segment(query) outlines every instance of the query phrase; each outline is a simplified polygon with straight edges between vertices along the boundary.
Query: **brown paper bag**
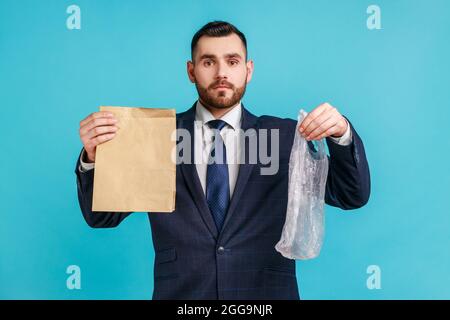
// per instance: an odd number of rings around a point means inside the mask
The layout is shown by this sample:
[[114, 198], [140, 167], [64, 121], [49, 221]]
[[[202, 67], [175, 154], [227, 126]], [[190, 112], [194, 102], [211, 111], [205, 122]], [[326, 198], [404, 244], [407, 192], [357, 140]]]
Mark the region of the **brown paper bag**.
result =
[[176, 128], [175, 109], [162, 109], [115, 107], [106, 107], [102, 106], [99, 111], [111, 111], [118, 120], [119, 129], [113, 139], [97, 146], [95, 162], [93, 197], [92, 211], [131, 212], [172, 212], [175, 208], [176, 176], [176, 166], [171, 157], [176, 144], [171, 137]]

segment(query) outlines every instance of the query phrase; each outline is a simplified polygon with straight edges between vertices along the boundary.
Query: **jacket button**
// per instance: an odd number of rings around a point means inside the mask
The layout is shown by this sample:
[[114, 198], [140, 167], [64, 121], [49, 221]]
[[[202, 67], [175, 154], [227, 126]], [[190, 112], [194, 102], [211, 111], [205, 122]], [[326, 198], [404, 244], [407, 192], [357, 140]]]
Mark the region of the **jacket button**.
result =
[[225, 248], [221, 246], [217, 249], [218, 254], [223, 254], [225, 252]]

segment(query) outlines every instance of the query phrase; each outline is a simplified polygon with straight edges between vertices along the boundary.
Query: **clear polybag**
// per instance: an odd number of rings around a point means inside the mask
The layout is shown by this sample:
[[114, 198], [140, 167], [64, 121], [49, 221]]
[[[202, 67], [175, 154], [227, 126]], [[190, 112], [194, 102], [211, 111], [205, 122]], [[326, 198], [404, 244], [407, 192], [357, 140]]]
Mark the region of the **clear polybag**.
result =
[[298, 131], [300, 124], [307, 114], [304, 110], [300, 110], [293, 144], [290, 156], [289, 167], [288, 203], [285, 223], [282, 232], [281, 238], [274, 248], [286, 258], [304, 260], [314, 258], [318, 256], [322, 246], [324, 234], [324, 201], [325, 189], [328, 171], [328, 158], [326, 153], [324, 139], [308, 142]]

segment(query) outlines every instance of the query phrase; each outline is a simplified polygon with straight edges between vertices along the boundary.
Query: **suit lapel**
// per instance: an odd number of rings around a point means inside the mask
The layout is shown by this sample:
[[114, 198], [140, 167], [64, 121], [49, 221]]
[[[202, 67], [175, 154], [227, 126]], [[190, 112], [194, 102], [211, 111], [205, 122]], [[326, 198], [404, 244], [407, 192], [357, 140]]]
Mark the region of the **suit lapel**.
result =
[[218, 236], [218, 231], [211, 213], [207, 204], [199, 178], [195, 163], [194, 162], [194, 132], [195, 110], [196, 102], [194, 105], [181, 116], [178, 122], [177, 128], [182, 128], [189, 131], [191, 140], [191, 159], [190, 163], [181, 163], [180, 165], [183, 176], [193, 199], [193, 200], [199, 211], [203, 220], [213, 237], [217, 240]]
[[[229, 223], [232, 217], [236, 210], [236, 208], [243, 193], [251, 173], [255, 165], [246, 162], [239, 165], [239, 171], [235, 187], [225, 219], [221, 232], [219, 236], [221, 239], [228, 225], [229, 228]], [[242, 103], [242, 123], [241, 128], [244, 132], [249, 129], [257, 129], [257, 117], [245, 109]], [[245, 146], [241, 146], [241, 152], [245, 152], [244, 155], [249, 155], [249, 143], [244, 143]], [[256, 139], [258, 139], [258, 135], [256, 135]]]

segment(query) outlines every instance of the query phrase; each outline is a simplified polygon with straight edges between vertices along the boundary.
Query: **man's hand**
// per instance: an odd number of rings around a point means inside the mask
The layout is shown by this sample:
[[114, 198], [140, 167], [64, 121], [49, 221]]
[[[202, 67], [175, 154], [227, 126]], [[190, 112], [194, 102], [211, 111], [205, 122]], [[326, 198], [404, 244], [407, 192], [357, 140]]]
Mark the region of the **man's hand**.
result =
[[318, 140], [330, 136], [338, 138], [342, 136], [346, 132], [348, 124], [346, 120], [338, 111], [338, 110], [327, 103], [323, 103], [312, 111], [305, 117], [300, 125], [299, 130], [303, 137], [305, 137], [307, 141], [314, 140]]
[[118, 120], [115, 118], [113, 113], [104, 111], [96, 112], [91, 114], [80, 122], [80, 127], [79, 131], [80, 137], [86, 152], [88, 162], [95, 162], [96, 147], [100, 144], [110, 140], [114, 138], [117, 131], [119, 127], [117, 125]]

